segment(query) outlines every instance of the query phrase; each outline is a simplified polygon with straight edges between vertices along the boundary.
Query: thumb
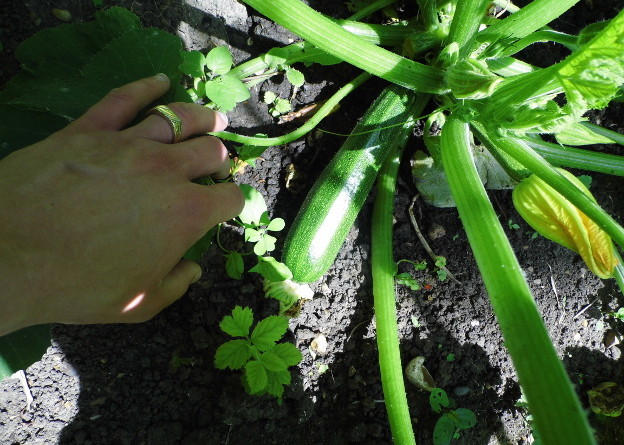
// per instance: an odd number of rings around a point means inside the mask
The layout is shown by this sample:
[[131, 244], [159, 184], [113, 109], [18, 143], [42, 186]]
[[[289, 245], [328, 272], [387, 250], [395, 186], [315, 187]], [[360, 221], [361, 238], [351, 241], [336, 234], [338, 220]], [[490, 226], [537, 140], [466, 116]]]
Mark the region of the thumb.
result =
[[183, 259], [175, 266], [167, 276], [163, 279], [159, 288], [155, 293], [157, 294], [155, 300], [161, 302], [162, 306], [161, 309], [171, 304], [183, 296], [191, 284], [197, 282], [201, 276], [202, 272], [201, 268], [196, 262]]

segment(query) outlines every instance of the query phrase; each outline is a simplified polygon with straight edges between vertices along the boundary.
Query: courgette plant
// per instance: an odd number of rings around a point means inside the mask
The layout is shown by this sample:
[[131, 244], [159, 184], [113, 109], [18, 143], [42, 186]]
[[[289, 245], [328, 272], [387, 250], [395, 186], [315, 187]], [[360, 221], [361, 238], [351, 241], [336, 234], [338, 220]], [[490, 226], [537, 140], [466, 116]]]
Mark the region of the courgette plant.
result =
[[[493, 4], [508, 12], [505, 18], [489, 15], [489, 0], [443, 1], [417, 0], [419, 14], [408, 22], [386, 27], [346, 26], [320, 14], [299, 0], [243, 0], [247, 5], [305, 39], [280, 51], [283, 57], [297, 62], [299, 47], [321, 52], [365, 71], [346, 87], [348, 93], [373, 74], [394, 84], [398, 102], [381, 106], [374, 104], [363, 121], [368, 128], [358, 128], [349, 139], [365, 134], [374, 135], [393, 150], [378, 158], [371, 154], [369, 141], [347, 159], [332, 163], [308, 196], [286, 240], [283, 258], [295, 281], [311, 282], [321, 277], [332, 262], [344, 236], [331, 237], [351, 226], [353, 209], [336, 204], [347, 197], [348, 205], [359, 206], [350, 200], [368, 192], [370, 185], [360, 188], [361, 181], [370, 182], [384, 160], [396, 164], [397, 135], [430, 99], [434, 109], [429, 122], [441, 127], [440, 135], [426, 135], [425, 142], [434, 162], [443, 169], [480, 270], [507, 346], [543, 444], [588, 444], [595, 443], [586, 416], [552, 344], [521, 269], [489, 199], [474, 160], [474, 138], [482, 143], [514, 182], [524, 185], [513, 198], [521, 213], [538, 232], [582, 254], [590, 269], [604, 279], [621, 273], [613, 243], [624, 246], [624, 229], [596, 203], [591, 195], [557, 167], [579, 168], [622, 176], [624, 158], [565, 146], [607, 142], [622, 143], [622, 136], [586, 122], [586, 111], [603, 108], [620, 93], [624, 78], [624, 11], [611, 20], [587, 27], [577, 36], [554, 31], [546, 26], [579, 0], [536, 0], [521, 9], [504, 0]], [[379, 204], [373, 218], [373, 272], [381, 372], [394, 443], [415, 443], [401, 379], [394, 309], [393, 268], [388, 204]], [[544, 69], [535, 67], [516, 57], [519, 50], [539, 41], [552, 41], [570, 48], [570, 55], [560, 62]], [[218, 137], [257, 146], [285, 144], [310, 128], [302, 128], [281, 138], [247, 137], [220, 131]], [[385, 167], [380, 182], [379, 199], [388, 203], [396, 168]], [[383, 114], [400, 102], [410, 111], [397, 122], [398, 112]], [[377, 0], [357, 19], [392, 2]], [[369, 158], [369, 166], [348, 163], [356, 157]], [[540, 135], [553, 134], [560, 144], [548, 144]], [[403, 31], [402, 44], [386, 43]], [[338, 174], [340, 191], [331, 185]], [[354, 176], [340, 175], [350, 169], [356, 169]], [[312, 230], [307, 222], [319, 221]]]
[[[301, 127], [284, 136], [244, 136], [226, 131], [214, 135], [241, 144], [235, 172], [260, 155], [265, 147], [291, 142], [313, 129], [340, 101], [374, 75], [390, 84], [377, 98], [310, 193], [289, 232], [282, 256], [289, 280], [269, 279], [264, 288], [283, 303], [294, 304], [285, 294], [302, 283], [318, 280], [330, 266], [379, 173], [377, 200], [373, 214], [372, 267], [382, 383], [394, 443], [415, 443], [402, 377], [396, 321], [394, 291], [396, 264], [392, 257], [392, 201], [401, 153], [416, 119], [428, 113], [424, 141], [434, 164], [444, 173], [467, 234], [538, 431], [544, 444], [594, 444], [585, 414], [551, 342], [521, 270], [485, 190], [476, 165], [475, 138], [485, 147], [517, 187], [512, 196], [521, 214], [539, 233], [580, 253], [590, 269], [603, 279], [613, 276], [623, 284], [616, 245], [624, 246], [624, 231], [573, 178], [554, 167], [576, 168], [624, 176], [624, 158], [572, 147], [595, 143], [624, 143], [624, 136], [586, 122], [585, 112], [606, 107], [619, 94], [624, 77], [624, 11], [607, 21], [589, 26], [576, 36], [554, 31], [546, 26], [579, 0], [536, 0], [521, 9], [506, 0], [492, 2], [500, 11], [493, 17], [488, 0], [416, 0], [418, 12], [413, 19], [391, 25], [364, 24], [360, 21], [394, 1], [375, 0], [346, 20], [329, 19], [298, 0], [241, 0], [248, 5], [301, 37], [302, 41], [270, 51], [235, 67], [222, 49], [207, 56], [182, 51], [180, 40], [162, 31], [142, 28], [136, 16], [117, 7], [100, 13], [94, 23], [42, 32], [19, 47], [16, 56], [25, 69], [0, 92], [1, 156], [46, 136], [76, 117], [111, 88], [158, 71], [167, 73], [175, 86], [163, 102], [207, 99], [217, 108], [227, 109], [247, 96], [241, 84], [248, 88], [277, 73], [285, 73], [295, 86], [304, 80], [300, 72], [291, 67], [294, 63], [350, 64], [364, 71], [340, 89]], [[566, 45], [571, 55], [551, 67], [537, 68], [519, 59], [518, 51], [542, 40]], [[223, 84], [236, 85], [236, 98], [223, 102]], [[279, 263], [270, 257], [259, 257], [258, 267], [272, 267]], [[182, 73], [195, 78], [189, 91], [179, 83]], [[33, 121], [40, 132], [24, 131], [19, 120]], [[1, 339], [8, 350], [20, 342], [19, 335]], [[0, 368], [5, 373], [17, 366], [5, 356]], [[559, 144], [543, 141], [541, 134], [553, 134]], [[280, 289], [281, 280], [288, 283], [288, 290]], [[428, 130], [441, 127], [439, 135]]]

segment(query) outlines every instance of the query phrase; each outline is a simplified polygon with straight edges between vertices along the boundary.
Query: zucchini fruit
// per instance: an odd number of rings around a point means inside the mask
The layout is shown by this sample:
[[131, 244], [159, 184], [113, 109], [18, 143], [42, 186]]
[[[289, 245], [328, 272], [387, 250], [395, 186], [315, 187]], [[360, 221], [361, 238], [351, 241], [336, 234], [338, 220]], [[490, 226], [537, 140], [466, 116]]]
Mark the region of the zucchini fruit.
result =
[[378, 172], [393, 147], [403, 142], [414, 124], [399, 125], [411, 121], [418, 95], [396, 85], [392, 85], [385, 88], [369, 108], [332, 160], [325, 168], [308, 194], [287, 235], [283, 250], [282, 261], [289, 267], [293, 274], [293, 281], [304, 283], [316, 281], [326, 273], [333, 263], [346, 237], [365, 201], [373, 185]]

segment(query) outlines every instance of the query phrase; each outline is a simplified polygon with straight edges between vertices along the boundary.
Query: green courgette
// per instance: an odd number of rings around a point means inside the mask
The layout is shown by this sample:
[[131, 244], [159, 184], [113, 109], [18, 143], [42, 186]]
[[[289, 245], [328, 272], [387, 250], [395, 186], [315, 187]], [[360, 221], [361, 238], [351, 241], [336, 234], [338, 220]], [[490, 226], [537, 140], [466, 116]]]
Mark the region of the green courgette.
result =
[[317, 180], [307, 196], [287, 235], [283, 250], [282, 261], [289, 267], [293, 274], [293, 281], [304, 283], [316, 281], [326, 273], [333, 263], [356, 217], [363, 205], [372, 187], [381, 166], [394, 146], [404, 139], [407, 132], [411, 131], [411, 125], [396, 125], [402, 123], [409, 122], [413, 116], [417, 95], [399, 86], [393, 85], [384, 89], [380, 95], [368, 109], [361, 120]]

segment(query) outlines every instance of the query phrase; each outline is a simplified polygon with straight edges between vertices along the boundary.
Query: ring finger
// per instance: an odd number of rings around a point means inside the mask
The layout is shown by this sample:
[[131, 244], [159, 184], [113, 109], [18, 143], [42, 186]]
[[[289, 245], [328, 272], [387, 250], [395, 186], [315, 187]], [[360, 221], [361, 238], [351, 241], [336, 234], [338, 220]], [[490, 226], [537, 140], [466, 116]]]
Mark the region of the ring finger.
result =
[[174, 152], [179, 161], [180, 168], [188, 179], [195, 179], [204, 176], [211, 176], [217, 179], [224, 178], [228, 176], [230, 172], [230, 163], [228, 151], [219, 139], [211, 136], [193, 138], [176, 145]]
[[164, 143], [169, 143], [185, 140], [192, 136], [203, 134], [213, 131], [220, 131], [226, 128], [227, 124], [227, 119], [224, 114], [212, 110], [198, 104], [190, 103], [172, 103], [167, 106], [181, 122], [179, 139], [174, 133], [174, 126], [170, 119], [160, 113], [151, 114], [138, 124], [123, 131], [127, 135], [144, 138]]

